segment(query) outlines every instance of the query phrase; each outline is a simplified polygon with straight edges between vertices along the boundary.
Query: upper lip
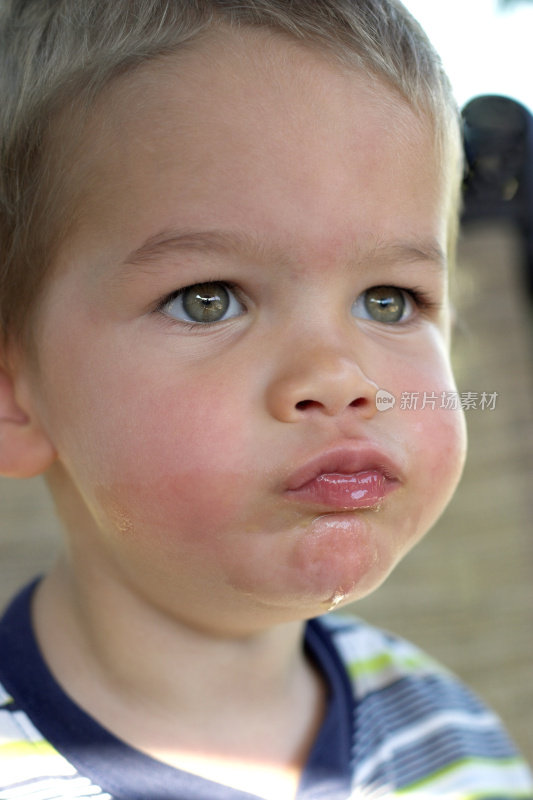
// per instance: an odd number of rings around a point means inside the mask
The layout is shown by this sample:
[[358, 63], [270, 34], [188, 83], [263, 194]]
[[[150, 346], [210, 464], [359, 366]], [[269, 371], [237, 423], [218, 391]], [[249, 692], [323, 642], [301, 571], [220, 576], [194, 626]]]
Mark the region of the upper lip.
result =
[[354, 475], [361, 472], [375, 470], [382, 472], [386, 479], [401, 481], [400, 469], [390, 458], [378, 448], [364, 445], [345, 446], [328, 450], [310, 459], [290, 475], [286, 483], [285, 491], [296, 491], [320, 476], [329, 474]]

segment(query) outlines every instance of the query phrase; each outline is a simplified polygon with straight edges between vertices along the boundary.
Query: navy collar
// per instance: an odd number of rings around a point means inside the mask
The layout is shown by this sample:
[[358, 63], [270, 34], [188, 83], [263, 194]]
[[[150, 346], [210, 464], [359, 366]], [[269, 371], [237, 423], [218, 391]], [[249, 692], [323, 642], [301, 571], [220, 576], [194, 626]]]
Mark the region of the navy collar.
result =
[[[18, 708], [26, 713], [43, 737], [83, 775], [118, 800], [258, 800], [255, 796], [212, 782], [164, 764], [132, 748], [104, 728], [77, 705], [54, 679], [42, 657], [34, 635], [31, 619], [31, 599], [38, 581], [34, 581], [13, 600], [0, 623], [0, 680]], [[324, 677], [329, 689], [326, 715], [302, 774], [297, 800], [343, 800], [350, 795], [351, 765], [354, 736], [354, 700], [349, 678], [325, 625], [318, 619], [307, 622], [305, 638], [306, 651]]]

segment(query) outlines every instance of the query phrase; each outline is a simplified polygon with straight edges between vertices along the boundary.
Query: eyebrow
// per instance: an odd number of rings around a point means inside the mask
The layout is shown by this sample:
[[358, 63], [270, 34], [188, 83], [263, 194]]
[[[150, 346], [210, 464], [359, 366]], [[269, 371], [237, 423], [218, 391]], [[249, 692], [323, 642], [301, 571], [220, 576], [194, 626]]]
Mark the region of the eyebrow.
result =
[[256, 254], [262, 253], [268, 249], [252, 236], [242, 232], [212, 230], [198, 231], [190, 229], [165, 231], [149, 238], [138, 248], [131, 252], [123, 262], [125, 266], [140, 266], [163, 259], [174, 253], [190, 251], [207, 251], [225, 253], [238, 250], [244, 253]]
[[[267, 245], [251, 234], [239, 231], [182, 229], [163, 231], [149, 238], [127, 256], [123, 263], [124, 267], [140, 267], [163, 260], [177, 253], [184, 252], [211, 252], [223, 254], [236, 252], [256, 258], [274, 258], [277, 263], [284, 264], [290, 262], [286, 250], [279, 246]], [[387, 265], [397, 263], [406, 264], [423, 262], [440, 271], [446, 270], [447, 256], [443, 249], [436, 240], [416, 237], [411, 240], [379, 241], [363, 254], [356, 244], [354, 251], [357, 255], [357, 261], [367, 261], [372, 264], [378, 263]]]
[[402, 264], [417, 263], [423, 262], [438, 269], [438, 271], [445, 271], [447, 267], [448, 261], [447, 255], [445, 251], [436, 240], [428, 239], [416, 239], [412, 240], [385, 242], [377, 244], [373, 252], [373, 256], [374, 260], [385, 263], [398, 261]]

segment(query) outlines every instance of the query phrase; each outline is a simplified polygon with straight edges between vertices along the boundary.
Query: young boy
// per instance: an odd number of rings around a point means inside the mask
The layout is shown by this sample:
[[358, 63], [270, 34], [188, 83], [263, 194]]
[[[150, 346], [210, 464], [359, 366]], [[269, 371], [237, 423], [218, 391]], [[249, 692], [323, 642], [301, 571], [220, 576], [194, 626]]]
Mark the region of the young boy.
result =
[[0, 473], [21, 478], [44, 473], [65, 529], [64, 549], [53, 571], [14, 600], [0, 624], [0, 798], [159, 800], [533, 797], [530, 775], [494, 717], [449, 674], [408, 644], [350, 619], [322, 616], [373, 591], [440, 515], [458, 483], [465, 451], [464, 419], [453, 409], [379, 410], [381, 392], [451, 391], [446, 264], [454, 255], [461, 159], [457, 115], [436, 55], [415, 23], [396, 0], [4, 0], [1, 6], [2, 99], [0, 216], [2, 355], [0, 378]]

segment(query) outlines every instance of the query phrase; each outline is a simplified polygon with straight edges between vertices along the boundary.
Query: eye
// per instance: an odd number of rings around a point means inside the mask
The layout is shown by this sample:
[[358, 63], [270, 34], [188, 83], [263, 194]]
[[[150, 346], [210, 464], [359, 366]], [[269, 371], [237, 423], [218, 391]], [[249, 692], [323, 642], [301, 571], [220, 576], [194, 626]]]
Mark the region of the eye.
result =
[[240, 315], [245, 310], [228, 284], [221, 282], [209, 282], [191, 285], [180, 290], [167, 299], [161, 306], [161, 311], [168, 316], [190, 323], [205, 324], [220, 322]]
[[389, 286], [379, 286], [368, 289], [358, 297], [352, 307], [351, 313], [355, 317], [374, 321], [386, 324], [393, 324], [407, 321], [412, 315], [415, 309], [414, 298], [405, 290]]

